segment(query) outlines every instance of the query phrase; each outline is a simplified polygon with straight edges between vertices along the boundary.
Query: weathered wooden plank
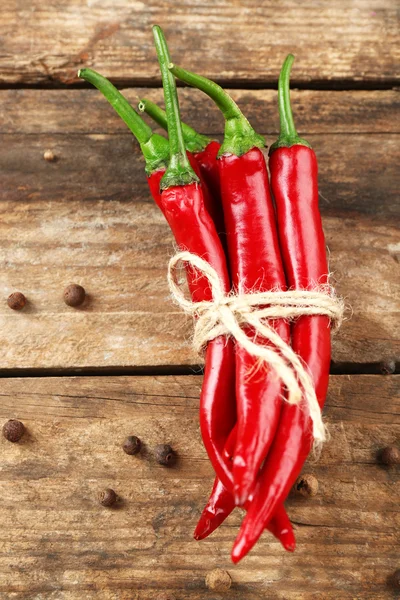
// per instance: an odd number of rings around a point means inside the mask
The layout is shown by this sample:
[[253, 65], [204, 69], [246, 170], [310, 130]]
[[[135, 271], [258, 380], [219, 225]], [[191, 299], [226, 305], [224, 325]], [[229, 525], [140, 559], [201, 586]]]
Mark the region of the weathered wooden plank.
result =
[[[25, 292], [31, 302], [22, 313], [14, 313], [1, 304], [1, 368], [108, 367], [193, 364], [199, 361], [189, 348], [190, 327], [169, 299], [165, 280], [167, 262], [173, 251], [173, 240], [161, 215], [151, 202], [138, 149], [129, 133], [97, 91], [10, 91], [0, 93], [1, 123], [0, 163], [2, 167], [0, 245], [2, 268], [1, 290], [4, 298], [17, 288]], [[334, 274], [339, 290], [353, 307], [353, 317], [347, 321], [333, 344], [335, 362], [372, 362], [399, 356], [398, 307], [398, 235], [392, 222], [400, 207], [397, 199], [399, 146], [390, 112], [396, 110], [396, 93], [380, 92], [370, 97], [364, 93], [332, 93], [300, 92], [295, 95], [298, 113], [307, 115], [305, 126], [320, 158], [321, 205]], [[184, 109], [194, 116], [194, 125], [210, 122], [210, 133], [220, 134], [217, 114], [210, 105], [193, 100], [197, 93], [187, 90], [182, 93]], [[274, 93], [267, 93], [267, 109], [263, 111], [259, 92], [235, 92], [242, 105], [249, 105], [256, 126], [276, 113]], [[91, 296], [83, 309], [68, 309], [61, 301], [62, 288], [73, 280], [83, 284]], [[59, 159], [52, 164], [43, 160], [44, 149], [51, 148]], [[340, 130], [328, 135], [336, 118], [330, 114], [342, 114]], [[160, 99], [161, 90], [151, 90], [152, 99]], [[383, 115], [372, 128], [370, 122], [377, 114]], [[134, 101], [136, 90], [129, 90], [129, 97]], [[345, 131], [358, 131], [352, 136]]]
[[[38, 90], [9, 90], [0, 93], [0, 133], [8, 134], [1, 138], [0, 163], [3, 173], [0, 199], [22, 199], [35, 197], [48, 200], [71, 197], [84, 199], [92, 197], [131, 199], [133, 194], [138, 201], [150, 201], [143, 173], [143, 164], [138, 147], [131, 143], [132, 136], [111, 108], [96, 90], [45, 93]], [[398, 111], [398, 94], [394, 92], [377, 92], [369, 101], [366, 92], [344, 92], [330, 93], [301, 91], [295, 94], [299, 131], [310, 139], [318, 153], [320, 169], [321, 207], [326, 214], [365, 212], [381, 218], [399, 215], [397, 192], [399, 181], [397, 165], [400, 159], [400, 146], [396, 132], [397, 121], [393, 117]], [[277, 117], [275, 92], [268, 91], [266, 104], [261, 101], [261, 92], [236, 92], [236, 94], [255, 126], [266, 134], [268, 144], [276, 139]], [[184, 112], [198, 129], [203, 129], [202, 124], [207, 123], [207, 133], [220, 138], [223, 126], [222, 120], [212, 105], [193, 90], [186, 90], [182, 95]], [[59, 159], [57, 163], [46, 163], [43, 159], [43, 150], [51, 147]], [[129, 90], [128, 97], [135, 102], [142, 90]], [[148, 90], [152, 99], [161, 100], [161, 90]]]
[[[118, 134], [67, 135], [34, 136], [14, 135], [0, 136], [0, 164], [2, 168], [2, 187], [0, 191], [0, 200], [14, 200], [37, 199], [49, 201], [70, 199], [83, 200], [98, 198], [151, 202], [144, 173], [144, 163], [139, 150], [128, 135]], [[349, 214], [367, 213], [382, 221], [398, 216], [400, 211], [397, 194], [399, 176], [397, 166], [400, 152], [399, 135], [378, 134], [373, 136], [365, 134], [351, 136], [341, 135], [313, 135], [306, 136], [316, 149], [319, 160], [321, 207], [323, 214]], [[46, 163], [43, 159], [43, 152], [50, 147], [59, 158], [58, 163]]]
[[5, 33], [0, 61], [0, 76], [3, 83], [38, 83], [70, 82], [75, 79], [77, 69], [84, 64], [93, 67], [118, 80], [152, 83], [160, 80], [152, 40], [151, 25], [158, 22], [165, 28], [174, 60], [183, 62], [192, 69], [212, 77], [235, 82], [267, 82], [276, 81], [283, 58], [291, 50], [298, 58], [294, 78], [298, 81], [394, 81], [398, 76], [393, 67], [398, 61], [398, 19], [396, 8], [390, 0], [349, 2], [338, 0], [335, 5], [325, 2], [299, 3], [287, 0], [278, 7], [272, 0], [198, 2], [187, 0], [172, 8], [166, 2], [135, 2], [106, 0], [99, 2], [49, 0], [45, 3], [35, 0], [25, 9], [15, 0], [8, 3], [2, 12], [2, 25]]
[[[320, 461], [304, 468], [317, 474], [321, 490], [315, 498], [290, 498], [287, 507], [296, 528], [298, 548], [293, 555], [286, 554], [266, 533], [251, 554], [237, 568], [230, 565], [229, 552], [242, 515], [237, 510], [213, 536], [200, 544], [191, 540], [192, 531], [212, 481], [212, 473], [199, 437], [197, 407], [201, 376], [167, 377], [111, 377], [3, 379], [1, 394], [0, 418], [21, 418], [29, 432], [18, 445], [0, 440], [2, 457], [0, 511], [2, 538], [0, 549], [0, 597], [15, 598], [77, 599], [102, 597], [106, 600], [136, 598], [142, 600], [157, 599], [165, 589], [177, 600], [204, 598], [206, 591], [204, 583], [205, 572], [216, 567], [228, 569], [234, 582], [228, 598], [297, 600], [321, 597], [329, 599], [396, 598], [387, 580], [398, 565], [399, 521], [399, 473], [376, 464], [376, 450], [399, 439], [399, 376], [332, 376], [326, 411], [333, 437], [323, 450]], [[180, 457], [174, 469], [163, 469], [154, 462], [152, 450], [157, 442], [171, 442]], [[97, 491], [111, 485], [124, 501], [119, 509], [109, 511], [96, 504]], [[128, 457], [119, 446], [126, 435], [139, 434], [146, 446], [141, 457]]]
[[[167, 260], [173, 253], [173, 241], [166, 224], [154, 205], [125, 201], [87, 200], [83, 202], [66, 197], [64, 201], [36, 200], [0, 202], [0, 257], [3, 265], [2, 294], [4, 299], [14, 290], [24, 291], [30, 303], [22, 312], [11, 311], [4, 301], [0, 306], [1, 368], [75, 368], [197, 364], [200, 360], [190, 348], [190, 323], [170, 301], [166, 280]], [[396, 252], [399, 234], [393, 226], [377, 224], [368, 217], [355, 219], [326, 216], [324, 223], [331, 258], [330, 265], [338, 290], [352, 307], [353, 314], [334, 338], [333, 359], [337, 362], [372, 362], [399, 357], [398, 288]], [[79, 309], [68, 308], [62, 301], [62, 290], [72, 281], [82, 284], [89, 294], [88, 302]]]
[[[0, 134], [49, 134], [80, 133], [103, 134], [130, 133], [125, 124], [118, 117], [100, 93], [96, 89], [50, 90], [13, 89], [0, 91]], [[400, 129], [396, 116], [400, 110], [400, 94], [397, 90], [377, 91], [319, 91], [294, 89], [291, 93], [291, 101], [299, 130], [302, 135], [316, 134], [399, 133]], [[279, 128], [277, 105], [277, 92], [273, 90], [237, 90], [228, 90], [257, 130], [269, 136], [272, 142]], [[223, 122], [221, 114], [204, 94], [197, 90], [185, 87], [178, 90], [182, 115], [196, 130], [214, 135], [223, 132]], [[127, 88], [121, 90], [135, 108], [140, 98], [148, 98], [157, 103], [164, 105], [162, 88]]]

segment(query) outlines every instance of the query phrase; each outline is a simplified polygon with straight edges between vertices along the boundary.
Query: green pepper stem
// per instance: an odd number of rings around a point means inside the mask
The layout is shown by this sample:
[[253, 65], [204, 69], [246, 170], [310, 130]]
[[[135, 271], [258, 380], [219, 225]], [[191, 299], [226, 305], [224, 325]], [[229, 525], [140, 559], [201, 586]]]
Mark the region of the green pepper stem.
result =
[[78, 76], [94, 85], [106, 98], [140, 143], [145, 143], [149, 140], [153, 133], [151, 129], [136, 112], [126, 99], [112, 83], [103, 76], [87, 67], [78, 71]]
[[189, 85], [199, 89], [209, 96], [212, 99], [223, 114], [226, 122], [225, 127], [225, 134], [224, 141], [219, 152], [219, 156], [229, 153], [239, 156], [243, 155], [251, 149], [257, 147], [261, 148], [265, 146], [265, 141], [263, 137], [257, 134], [232, 98], [216, 83], [202, 76], [185, 70], [171, 63], [169, 66], [170, 71], [177, 77]]
[[[186, 149], [191, 152], [195, 153], [203, 151], [211, 141], [211, 139], [204, 135], [199, 133], [194, 129], [185, 123], [181, 122]], [[147, 114], [159, 125], [166, 130], [168, 130], [167, 117], [166, 112], [160, 107], [158, 105], [147, 99], [141, 99], [138, 105], [138, 110]]]
[[169, 145], [167, 140], [161, 136], [154, 134], [152, 130], [132, 107], [126, 99], [108, 79], [87, 67], [78, 71], [78, 76], [92, 84], [101, 92], [128, 127], [138, 141], [146, 161], [146, 171], [148, 175], [157, 170], [166, 166], [168, 162], [169, 150]]
[[294, 59], [293, 55], [289, 54], [285, 60], [280, 73], [278, 85], [279, 94], [278, 95], [279, 112], [280, 122], [280, 135], [283, 136], [295, 138], [297, 137], [297, 132], [295, 126], [291, 107], [290, 96], [290, 74]]
[[170, 150], [170, 161], [165, 174], [161, 181], [161, 188], [164, 189], [174, 186], [185, 185], [199, 181], [191, 166], [187, 156], [180, 118], [180, 113], [179, 104], [175, 80], [167, 67], [170, 62], [170, 58], [167, 44], [162, 29], [156, 25], [153, 28], [154, 39], [161, 72], [168, 127]]
[[278, 147], [290, 147], [294, 145], [302, 145], [311, 147], [307, 141], [299, 137], [295, 127], [290, 99], [290, 74], [294, 59], [294, 55], [290, 54], [286, 57], [280, 73], [278, 85], [278, 99], [280, 126], [280, 132], [278, 140], [270, 147], [270, 153]]

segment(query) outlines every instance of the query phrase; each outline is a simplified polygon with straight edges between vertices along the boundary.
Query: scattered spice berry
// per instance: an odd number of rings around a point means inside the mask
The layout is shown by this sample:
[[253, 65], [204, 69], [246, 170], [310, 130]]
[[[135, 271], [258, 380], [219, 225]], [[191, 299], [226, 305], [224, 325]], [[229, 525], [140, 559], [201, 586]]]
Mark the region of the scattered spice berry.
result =
[[19, 441], [23, 436], [25, 431], [25, 427], [22, 422], [17, 420], [13, 419], [6, 422], [3, 427], [3, 434], [6, 439], [11, 442], [15, 443]]
[[217, 568], [207, 574], [205, 580], [207, 588], [214, 591], [222, 592], [227, 591], [230, 589], [232, 582], [231, 578], [228, 572], [224, 570]]
[[84, 301], [86, 296], [85, 289], [81, 285], [75, 284], [71, 284], [65, 288], [64, 293], [64, 300], [67, 305], [72, 307], [76, 307], [81, 305]]
[[382, 375], [387, 375], [394, 374], [396, 370], [396, 365], [395, 361], [391, 360], [386, 360], [388, 361], [383, 361], [380, 365], [380, 371]]
[[400, 569], [397, 569], [393, 575], [392, 579], [394, 587], [400, 589]]
[[99, 498], [100, 504], [105, 507], [111, 507], [116, 503], [117, 499], [117, 495], [114, 490], [108, 488], [101, 492], [100, 491]]
[[15, 310], [19, 310], [23, 309], [26, 304], [26, 297], [20, 292], [14, 292], [8, 297], [7, 302], [8, 306], [12, 309]]
[[47, 162], [54, 162], [56, 159], [56, 157], [52, 150], [49, 149], [44, 152], [43, 157]]
[[310, 497], [315, 496], [318, 492], [318, 488], [319, 486], [317, 478], [311, 474], [304, 474], [297, 479], [293, 488], [296, 494], [301, 495], [306, 497]]
[[176, 456], [171, 446], [166, 444], [161, 444], [156, 446], [155, 451], [155, 457], [157, 462], [161, 465], [167, 466], [171, 466], [176, 460]]
[[135, 455], [140, 452], [141, 448], [141, 440], [136, 436], [128, 436], [124, 442], [122, 446], [123, 449], [126, 454], [131, 455]]
[[382, 463], [386, 465], [391, 466], [398, 464], [400, 464], [400, 451], [397, 447], [393, 446], [388, 446], [383, 449], [380, 454], [380, 459]]

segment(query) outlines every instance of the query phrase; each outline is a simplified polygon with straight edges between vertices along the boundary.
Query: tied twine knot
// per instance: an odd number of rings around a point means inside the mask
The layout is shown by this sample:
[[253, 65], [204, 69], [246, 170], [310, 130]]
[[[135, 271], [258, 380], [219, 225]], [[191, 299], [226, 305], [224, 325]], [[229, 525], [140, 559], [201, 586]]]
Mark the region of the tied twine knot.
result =
[[[344, 304], [336, 295], [329, 283], [314, 290], [297, 290], [258, 292], [242, 294], [225, 293], [217, 272], [211, 265], [200, 257], [187, 251], [183, 251], [171, 258], [168, 268], [168, 281], [171, 293], [177, 304], [188, 314], [195, 318], [193, 346], [199, 353], [205, 348], [208, 342], [222, 335], [230, 336], [249, 353], [274, 370], [287, 389], [287, 402], [298, 405], [304, 396], [313, 425], [313, 435], [315, 443], [323, 443], [326, 438], [326, 433], [317, 399], [313, 382], [306, 366], [299, 357], [268, 323], [268, 319], [293, 319], [298, 317], [320, 315], [328, 317], [335, 328], [339, 327], [343, 318]], [[212, 300], [196, 302], [186, 298], [177, 278], [178, 263], [186, 263], [207, 278], [212, 294]], [[251, 339], [243, 329], [248, 326], [253, 329]], [[260, 343], [254, 341], [260, 337], [265, 339]]]

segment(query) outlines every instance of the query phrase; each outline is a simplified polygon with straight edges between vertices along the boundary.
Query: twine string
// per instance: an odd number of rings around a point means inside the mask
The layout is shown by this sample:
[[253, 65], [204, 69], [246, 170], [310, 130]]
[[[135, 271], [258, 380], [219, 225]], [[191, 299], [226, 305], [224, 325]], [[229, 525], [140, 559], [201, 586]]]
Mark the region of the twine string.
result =
[[[185, 313], [195, 318], [193, 346], [200, 354], [210, 340], [223, 335], [230, 336], [249, 353], [274, 370], [287, 389], [287, 401], [291, 404], [299, 404], [304, 397], [313, 426], [313, 437], [317, 444], [325, 441], [326, 434], [312, 379], [306, 366], [288, 344], [282, 340], [268, 321], [278, 319], [293, 319], [303, 316], [323, 315], [329, 318], [333, 327], [338, 328], [342, 322], [344, 306], [330, 285], [321, 286], [314, 290], [298, 290], [259, 292], [235, 295], [225, 293], [217, 273], [211, 265], [199, 256], [183, 250], [170, 259], [168, 270], [168, 282], [172, 296]], [[186, 297], [177, 277], [179, 263], [188, 264], [208, 279], [213, 299], [209, 301], [194, 302]], [[249, 325], [254, 331], [251, 339], [243, 329]], [[268, 341], [268, 345], [258, 343], [254, 340], [260, 336]]]

